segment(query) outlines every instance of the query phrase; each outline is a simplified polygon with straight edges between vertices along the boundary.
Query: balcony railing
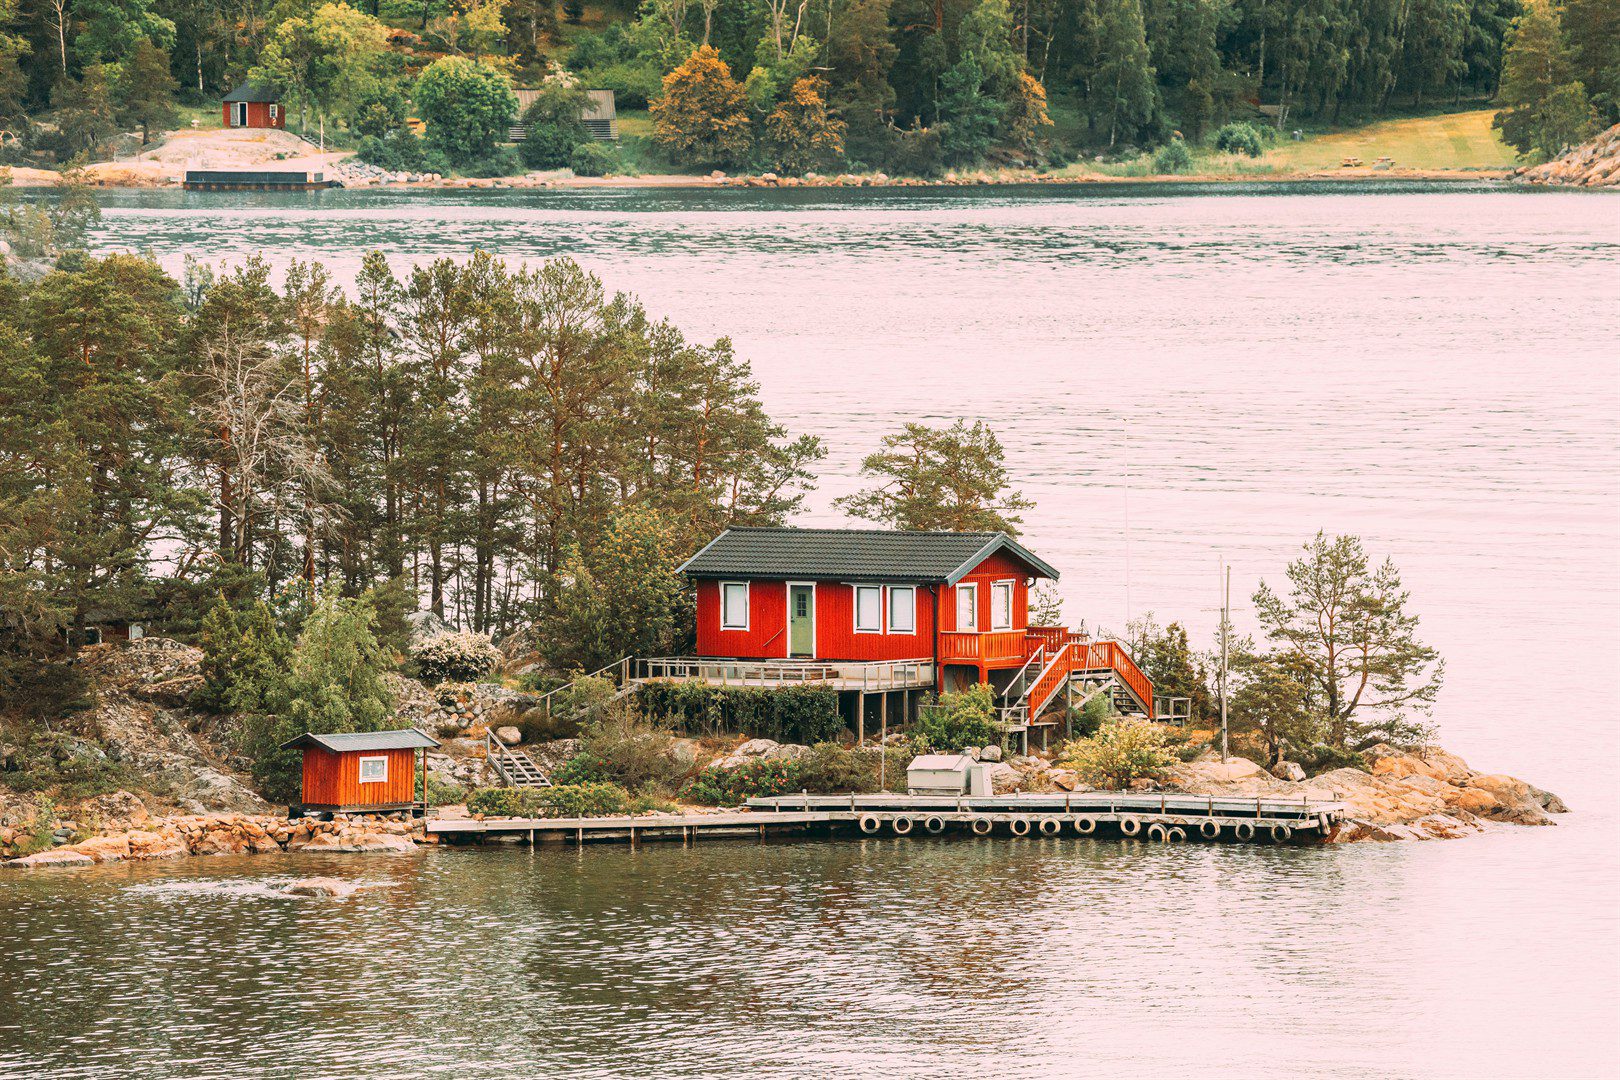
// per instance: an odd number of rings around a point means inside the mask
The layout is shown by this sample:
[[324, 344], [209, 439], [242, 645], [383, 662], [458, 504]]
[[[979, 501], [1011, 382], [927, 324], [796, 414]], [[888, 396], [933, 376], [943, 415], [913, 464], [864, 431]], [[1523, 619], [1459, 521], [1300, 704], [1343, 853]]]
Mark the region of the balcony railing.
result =
[[1021, 630], [1013, 630], [977, 632], [973, 631], [941, 632], [940, 637], [940, 660], [945, 663], [956, 662], [989, 663], [1023, 662], [1027, 657], [1027, 632]]

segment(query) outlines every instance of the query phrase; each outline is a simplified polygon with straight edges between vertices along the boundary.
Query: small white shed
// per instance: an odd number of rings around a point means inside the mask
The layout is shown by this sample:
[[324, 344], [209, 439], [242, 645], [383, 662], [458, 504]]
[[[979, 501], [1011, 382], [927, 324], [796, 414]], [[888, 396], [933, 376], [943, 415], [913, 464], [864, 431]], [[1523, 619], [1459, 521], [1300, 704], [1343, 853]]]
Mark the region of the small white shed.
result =
[[962, 795], [968, 793], [970, 770], [974, 763], [967, 755], [926, 754], [915, 757], [908, 766], [907, 773], [908, 793], [918, 795]]

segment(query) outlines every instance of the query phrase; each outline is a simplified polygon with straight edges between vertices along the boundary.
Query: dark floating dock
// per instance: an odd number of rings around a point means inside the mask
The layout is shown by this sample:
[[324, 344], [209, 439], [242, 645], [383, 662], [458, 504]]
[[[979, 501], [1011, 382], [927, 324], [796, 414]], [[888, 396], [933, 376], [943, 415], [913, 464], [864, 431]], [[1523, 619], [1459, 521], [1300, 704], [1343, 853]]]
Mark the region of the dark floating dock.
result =
[[1343, 803], [1110, 792], [1063, 793], [988, 796], [866, 795], [794, 795], [749, 799], [747, 810], [714, 813], [578, 818], [429, 819], [425, 830], [449, 840], [482, 840], [491, 834], [507, 840], [576, 842], [662, 840], [690, 841], [713, 836], [758, 837], [784, 833], [835, 832], [890, 836], [937, 835], [953, 832], [982, 836], [1099, 836], [1168, 842], [1191, 841], [1284, 843], [1326, 834], [1343, 813]]
[[187, 169], [182, 187], [187, 190], [209, 191], [228, 190], [290, 191], [314, 190], [333, 186], [333, 182], [325, 179], [323, 172], [300, 170], [292, 171], [223, 169], [217, 170]]

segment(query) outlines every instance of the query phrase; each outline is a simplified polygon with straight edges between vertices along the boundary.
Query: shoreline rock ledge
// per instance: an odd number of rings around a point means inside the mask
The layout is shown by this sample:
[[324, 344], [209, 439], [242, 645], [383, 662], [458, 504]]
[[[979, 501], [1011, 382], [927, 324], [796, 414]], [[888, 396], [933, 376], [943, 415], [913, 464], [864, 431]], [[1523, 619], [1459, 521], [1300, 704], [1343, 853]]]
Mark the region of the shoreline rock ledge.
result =
[[108, 862], [153, 860], [208, 855], [242, 855], [281, 852], [377, 853], [398, 854], [414, 852], [422, 827], [405, 821], [341, 815], [328, 822], [307, 818], [295, 820], [275, 816], [221, 813], [154, 819], [142, 827], [103, 835], [6, 861], [4, 865], [20, 869], [89, 865]]
[[1328, 843], [1439, 839], [1455, 838], [1485, 831], [1489, 822], [1531, 826], [1553, 825], [1551, 815], [1570, 812], [1558, 796], [1506, 774], [1483, 774], [1473, 771], [1462, 758], [1436, 746], [1407, 752], [1381, 743], [1364, 752], [1370, 769], [1339, 768], [1296, 783], [1276, 778], [1248, 759], [1232, 758], [1225, 764], [1208, 758], [1174, 768], [1165, 788], [1199, 795], [1264, 796], [1346, 803], [1346, 815], [1325, 838]]

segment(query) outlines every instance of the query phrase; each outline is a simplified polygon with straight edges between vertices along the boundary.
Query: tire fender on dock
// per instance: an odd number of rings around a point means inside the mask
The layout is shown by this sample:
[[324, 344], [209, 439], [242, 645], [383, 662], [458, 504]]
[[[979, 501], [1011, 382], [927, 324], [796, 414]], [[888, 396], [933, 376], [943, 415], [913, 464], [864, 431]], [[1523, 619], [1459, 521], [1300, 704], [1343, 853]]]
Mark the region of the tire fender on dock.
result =
[[1185, 829], [1180, 826], [1173, 826], [1168, 830], [1167, 839], [1170, 842], [1182, 842], [1186, 841], [1188, 835]]
[[1044, 817], [1039, 821], [1038, 828], [1041, 834], [1048, 836], [1056, 835], [1061, 831], [1062, 823], [1057, 817]]
[[1013, 835], [1022, 837], [1029, 834], [1031, 827], [1031, 822], [1029, 818], [1020, 816], [1014, 816], [1009, 822], [1009, 828]]
[[1255, 835], [1255, 827], [1251, 822], [1244, 821], [1237, 824], [1233, 827], [1233, 834], [1235, 838], [1241, 841], [1248, 841], [1253, 839]]
[[913, 820], [908, 816], [902, 814], [891, 819], [890, 824], [893, 831], [897, 835], [907, 835], [913, 830], [914, 824]]
[[1216, 839], [1220, 834], [1220, 823], [1212, 819], [1203, 821], [1199, 825], [1199, 834], [1206, 839]]
[[990, 834], [993, 829], [994, 822], [989, 817], [976, 817], [971, 820], [970, 826], [974, 835], [983, 836]]
[[924, 818], [922, 823], [925, 831], [931, 834], [938, 834], [944, 831], [947, 823], [943, 817], [936, 815], [931, 815]]
[[1129, 816], [1124, 816], [1119, 819], [1119, 829], [1124, 836], [1131, 837], [1135, 837], [1142, 831], [1142, 823], [1140, 819]]
[[1148, 826], [1147, 833], [1147, 839], [1151, 841], [1166, 842], [1169, 838], [1169, 831], [1166, 826], [1161, 823], [1155, 822]]
[[862, 832], [870, 835], [878, 832], [881, 828], [881, 820], [873, 814], [864, 814], [859, 820], [859, 827]]
[[1097, 827], [1097, 819], [1088, 815], [1078, 815], [1073, 820], [1073, 826], [1076, 832], [1082, 835], [1092, 835], [1095, 831]]
[[1279, 823], [1270, 826], [1269, 831], [1270, 839], [1275, 843], [1284, 843], [1291, 839], [1293, 832], [1292, 827]]

